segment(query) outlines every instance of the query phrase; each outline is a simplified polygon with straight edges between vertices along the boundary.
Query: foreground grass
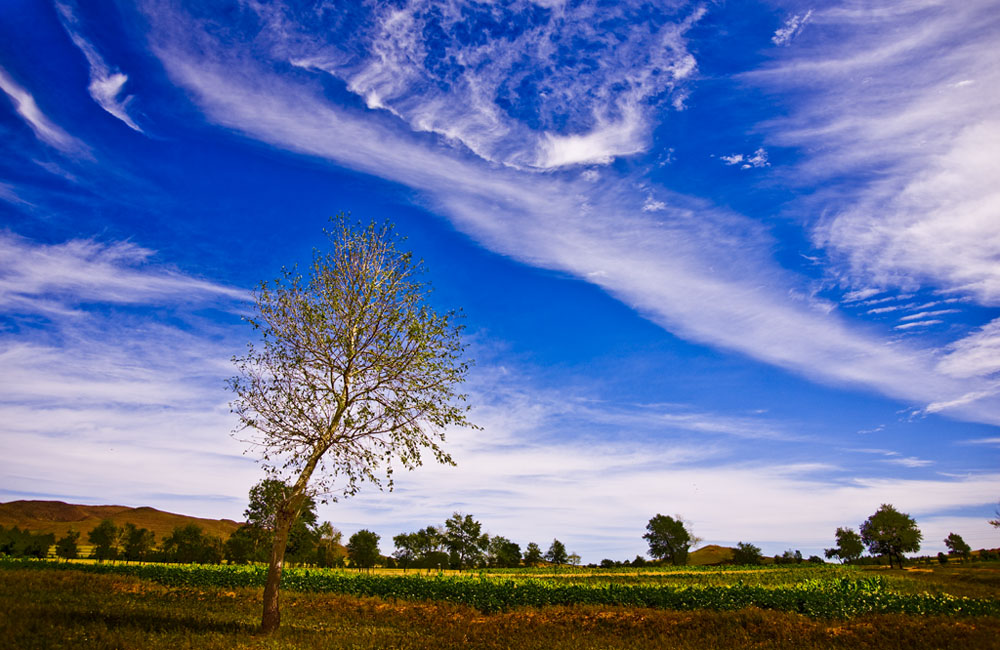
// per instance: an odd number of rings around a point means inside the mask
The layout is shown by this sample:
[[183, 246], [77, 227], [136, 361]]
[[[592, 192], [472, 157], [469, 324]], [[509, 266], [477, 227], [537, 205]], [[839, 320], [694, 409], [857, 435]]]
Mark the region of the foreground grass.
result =
[[444, 603], [407, 602], [312, 593], [283, 594], [283, 627], [275, 637], [255, 636], [261, 601], [261, 589], [172, 588], [135, 578], [68, 571], [0, 570], [0, 648], [349, 648], [356, 649], [379, 648], [582, 648], [849, 648], [853, 650], [911, 648], [1000, 648], [1000, 617], [949, 618], [896, 615], [869, 615], [845, 621], [816, 620], [790, 613], [748, 609], [732, 612], [678, 611], [596, 606], [554, 607], [515, 610], [487, 616], [469, 607]]

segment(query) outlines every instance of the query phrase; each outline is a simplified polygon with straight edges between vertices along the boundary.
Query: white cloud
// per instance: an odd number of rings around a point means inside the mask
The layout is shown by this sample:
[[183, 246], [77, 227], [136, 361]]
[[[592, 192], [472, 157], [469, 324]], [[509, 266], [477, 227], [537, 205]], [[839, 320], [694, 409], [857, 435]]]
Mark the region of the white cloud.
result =
[[63, 26], [73, 42], [84, 54], [88, 62], [90, 71], [90, 81], [88, 90], [94, 101], [110, 114], [123, 122], [135, 131], [143, 132], [128, 114], [127, 108], [133, 96], [118, 98], [129, 77], [119, 71], [111, 69], [97, 51], [94, 46], [81, 35], [79, 23], [70, 4], [56, 1], [56, 8]]
[[0, 231], [0, 308], [15, 312], [23, 310], [64, 314], [71, 313], [75, 306], [89, 302], [103, 302], [121, 304], [135, 304], [168, 297], [177, 300], [202, 300], [213, 297], [230, 300], [246, 299], [245, 292], [158, 267], [146, 267], [154, 252], [129, 242], [102, 243], [92, 240], [73, 240], [59, 244], [40, 245], [18, 236]]
[[975, 444], [996, 445], [1000, 446], [1000, 437], [996, 437], [994, 438], [988, 438], [974, 439], [963, 441], [966, 444]]
[[13, 104], [16, 111], [32, 129], [38, 138], [47, 144], [66, 153], [87, 154], [87, 148], [82, 142], [67, 133], [49, 119], [38, 107], [33, 96], [16, 83], [6, 70], [0, 67], [0, 88], [9, 98]]
[[960, 377], [987, 376], [1000, 372], [1000, 319], [995, 319], [968, 336], [948, 346], [948, 352], [941, 360], [937, 366], [940, 371], [951, 376]]
[[[866, 385], [894, 397], [917, 403], [944, 403], [982, 390], [977, 380], [946, 377], [934, 371], [933, 351], [885, 341], [847, 324], [834, 313], [825, 314], [789, 298], [803, 281], [780, 269], [771, 260], [771, 239], [757, 223], [689, 197], [658, 191], [669, 208], [644, 217], [641, 199], [625, 192], [640, 181], [610, 174], [596, 182], [583, 182], [577, 174], [531, 174], [487, 164], [453, 150], [436, 147], [400, 131], [394, 118], [334, 107], [319, 96], [315, 87], [273, 76], [235, 47], [222, 47], [177, 16], [154, 15], [153, 48], [176, 83], [187, 89], [211, 121], [281, 148], [322, 158], [419, 189], [426, 204], [488, 248], [526, 263], [567, 272], [588, 279], [666, 329], [688, 340], [734, 350], [822, 381]], [[962, 402], [955, 416], [1000, 422], [1000, 406], [993, 400]], [[201, 39], [195, 49], [188, 47], [191, 37]]]
[[[628, 1], [598, 8], [591, 2], [555, 5], [543, 19], [532, 1], [485, 6], [410, 0], [400, 5], [377, 6], [368, 17], [369, 28], [344, 40], [325, 32], [308, 32], [295, 19], [295, 10], [279, 3], [254, 6], [264, 31], [256, 39], [270, 43], [272, 55], [305, 69], [321, 70], [340, 79], [372, 109], [391, 113], [415, 130], [440, 134], [488, 161], [523, 169], [550, 169], [582, 164], [603, 164], [647, 149], [654, 106], [683, 110], [684, 84], [695, 69], [695, 59], [687, 52], [684, 34], [705, 12], [698, 8], [685, 17], [629, 26], [631, 14], [646, 11]], [[508, 22], [525, 23], [519, 33], [482, 27], [488, 38], [459, 39], [468, 26]], [[621, 19], [624, 26], [613, 35], [593, 24], [598, 10], [605, 19]], [[430, 31], [448, 36], [431, 49], [423, 37]]]
[[934, 464], [934, 461], [912, 457], [902, 457], [900, 458], [892, 458], [882, 461], [886, 463], [895, 464], [910, 468], [916, 468], [925, 467]]
[[780, 46], [788, 45], [802, 30], [811, 17], [814, 11], [810, 10], [803, 14], [796, 14], [787, 18], [782, 26], [776, 30], [771, 39], [774, 44]]
[[770, 166], [767, 156], [767, 151], [763, 148], [759, 148], [752, 154], [742, 154], [722, 155], [718, 157], [728, 166], [739, 165], [741, 169], [761, 168]]
[[788, 181], [822, 189], [800, 205], [803, 213], [821, 215], [813, 230], [814, 243], [826, 248], [836, 265], [831, 274], [852, 286], [909, 289], [930, 287], [973, 298], [984, 305], [1000, 305], [1000, 232], [995, 225], [1000, 217], [1000, 162], [990, 152], [1000, 147], [1000, 93], [1000, 45], [993, 2], [975, 0], [959, 4], [891, 2], [875, 10], [817, 9], [811, 23], [820, 35], [813, 46], [799, 48], [769, 67], [743, 78], [784, 94], [788, 115], [760, 125], [768, 132], [767, 141], [806, 152]]
[[[127, 242], [100, 244], [87, 240], [48, 246], [7, 234], [0, 237], [0, 312], [21, 322], [19, 329], [0, 332], [0, 471], [5, 476], [4, 494], [16, 498], [22, 494], [165, 507], [187, 513], [217, 517], [220, 501], [227, 516], [239, 515], [235, 509], [258, 472], [250, 460], [242, 456], [242, 445], [228, 438], [235, 421], [228, 411], [224, 379], [233, 373], [229, 358], [240, 349], [229, 329], [193, 314], [218, 306], [220, 296], [227, 306], [245, 294], [153, 264], [153, 252]], [[98, 309], [79, 309], [80, 303], [90, 303]], [[45, 318], [45, 327], [35, 327], [39, 317]], [[152, 315], [140, 308], [154, 306]]]
[[936, 324], [940, 324], [944, 321], [934, 319], [903, 323], [894, 327], [894, 329], [901, 330], [905, 330], [920, 327], [928, 327]]
[[655, 199], [650, 195], [645, 200], [642, 206], [642, 211], [647, 212], [656, 212], [664, 210], [667, 208], [666, 203]]
[[960, 313], [960, 310], [952, 309], [945, 309], [947, 310], [924, 311], [900, 317], [899, 320], [903, 322], [916, 320], [930, 317], [956, 313]]

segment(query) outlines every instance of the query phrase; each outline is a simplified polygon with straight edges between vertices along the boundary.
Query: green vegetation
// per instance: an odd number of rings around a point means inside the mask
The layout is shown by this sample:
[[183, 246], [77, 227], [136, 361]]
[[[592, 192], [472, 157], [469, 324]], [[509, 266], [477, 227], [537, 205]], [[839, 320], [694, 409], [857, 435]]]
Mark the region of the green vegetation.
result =
[[[905, 593], [893, 588], [893, 583], [881, 575], [869, 575], [846, 568], [804, 565], [802, 569], [762, 569], [739, 571], [705, 570], [676, 573], [650, 570], [648, 576], [636, 575], [634, 581], [617, 579], [614, 571], [575, 572], [563, 577], [539, 574], [517, 577], [502, 571], [492, 575], [436, 575], [432, 576], [350, 572], [318, 569], [289, 569], [283, 573], [282, 587], [289, 590], [333, 593], [419, 601], [442, 601], [469, 605], [487, 614], [527, 606], [594, 605], [728, 611], [749, 607], [794, 612], [813, 617], [843, 618], [872, 613], [1000, 616], [1000, 600], [993, 598], [971, 598], [943, 593]], [[267, 572], [264, 566], [73, 564], [39, 561], [4, 561], [4, 568], [27, 568], [39, 570], [74, 570], [103, 574], [128, 575], [175, 587], [237, 588], [263, 586]]]
[[691, 650], [705, 648], [900, 650], [996, 648], [1000, 637], [1000, 619], [993, 617], [951, 617], [881, 614], [846, 620], [810, 618], [791, 613], [754, 609], [720, 612], [635, 609], [589, 605], [518, 610], [488, 615], [456, 603], [397, 601], [320, 593], [287, 592], [283, 598], [285, 615], [282, 628], [276, 636], [257, 636], [261, 589], [166, 586], [130, 577], [66, 571], [0, 570], [0, 647], [30, 650], [63, 647], [170, 650], [186, 648], [213, 650], [244, 648], [283, 650], [318, 648], [369, 650], [388, 648], [415, 650], [431, 647], [447, 650], [519, 648], [529, 650], [661, 649]]
[[860, 526], [860, 536], [862, 541], [873, 555], [882, 555], [887, 556], [891, 567], [894, 557], [902, 569], [903, 553], [919, 551], [922, 534], [917, 527], [915, 520], [907, 514], [899, 512], [892, 505], [884, 504]]
[[690, 547], [697, 541], [691, 534], [681, 517], [672, 517], [658, 514], [649, 520], [643, 538], [647, 540], [651, 556], [657, 559], [664, 560], [674, 565], [682, 565], [687, 564]]

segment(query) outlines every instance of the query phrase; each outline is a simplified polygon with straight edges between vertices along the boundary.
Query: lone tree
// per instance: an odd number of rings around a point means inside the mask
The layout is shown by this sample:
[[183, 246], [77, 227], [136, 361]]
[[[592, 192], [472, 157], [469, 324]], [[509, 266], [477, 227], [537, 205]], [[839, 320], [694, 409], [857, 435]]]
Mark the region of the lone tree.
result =
[[902, 569], [903, 553], [919, 551], [922, 534], [917, 527], [915, 520], [907, 514], [897, 511], [892, 505], [883, 504], [878, 511], [868, 518], [860, 527], [860, 537], [873, 555], [887, 555], [891, 568], [893, 559], [895, 558]]
[[673, 565], [686, 565], [690, 547], [697, 541], [686, 528], [685, 523], [680, 516], [672, 517], [658, 514], [649, 520], [646, 528], [647, 533], [642, 536], [648, 542], [651, 556], [657, 559], [669, 561]]
[[295, 268], [284, 268], [276, 281], [262, 283], [254, 293], [254, 314], [246, 318], [260, 336], [259, 344], [250, 343], [244, 355], [233, 358], [239, 373], [228, 382], [236, 395], [230, 406], [241, 422], [238, 430], [251, 431], [249, 442], [259, 450], [268, 476], [290, 486], [275, 513], [274, 535], [264, 593], [261, 632], [272, 633], [280, 624], [279, 585], [289, 533], [309, 496], [323, 495], [328, 502], [356, 494], [364, 482], [391, 489], [394, 462], [409, 470], [421, 465], [423, 452], [430, 451], [439, 463], [455, 464], [441, 446], [447, 426], [470, 426], [463, 395], [456, 392], [468, 369], [454, 312], [438, 314], [427, 304], [429, 286], [419, 278], [423, 266], [395, 247], [392, 225], [352, 227], [343, 214], [332, 220], [329, 252], [315, 251], [306, 278]]
[[1000, 505], [998, 505], [995, 511], [997, 518], [992, 520], [988, 520], [988, 523], [992, 526], [996, 528], [1000, 528]]
[[835, 534], [837, 546], [831, 549], [825, 549], [825, 555], [828, 559], [837, 558], [846, 563], [850, 563], [855, 561], [860, 558], [864, 550], [864, 544], [860, 535], [850, 528], [842, 528], [838, 527]]
[[481, 523], [473, 519], [472, 515], [455, 512], [445, 523], [444, 532], [444, 542], [449, 551], [457, 557], [459, 569], [474, 566], [481, 562], [489, 543], [489, 537], [481, 532]]
[[380, 536], [372, 531], [366, 529], [362, 529], [351, 536], [347, 545], [348, 553], [352, 566], [363, 569], [369, 569], [375, 566], [379, 561], [381, 557], [378, 545], [380, 540]]
[[750, 543], [739, 542], [734, 550], [733, 556], [732, 560], [734, 564], [741, 565], [759, 565], [762, 561], [762, 549]]
[[963, 559], [967, 559], [971, 553], [971, 548], [960, 535], [952, 532], [943, 540], [950, 553], [961, 556]]
[[557, 539], [554, 539], [544, 557], [548, 561], [559, 566], [568, 562], [568, 555], [564, 544]]

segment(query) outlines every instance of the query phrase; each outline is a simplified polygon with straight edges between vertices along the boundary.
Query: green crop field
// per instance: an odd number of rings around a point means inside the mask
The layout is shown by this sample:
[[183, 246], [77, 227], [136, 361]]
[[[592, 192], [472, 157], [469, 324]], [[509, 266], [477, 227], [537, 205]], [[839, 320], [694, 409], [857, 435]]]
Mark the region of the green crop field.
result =
[[[612, 632], [641, 637], [630, 647], [657, 647], [652, 639], [687, 626], [688, 640], [677, 646], [790, 647], [777, 641], [813, 639], [807, 647], [1000, 647], [1000, 568], [988, 562], [975, 565], [891, 570], [834, 566], [694, 567], [629, 570], [539, 569], [437, 574], [395, 571], [364, 572], [295, 568], [284, 573], [286, 636], [317, 641], [315, 634], [354, 640], [340, 647], [421, 647], [412, 636], [438, 635], [440, 644], [456, 643], [454, 626], [482, 631], [496, 625], [527, 637], [509, 645], [490, 645], [484, 631], [481, 647], [588, 647], [628, 647], [608, 644]], [[32, 647], [21, 635], [49, 640], [34, 647], [70, 644], [93, 625], [98, 630], [90, 640], [107, 639], [107, 647], [169, 646], [182, 631], [196, 645], [227, 647], [265, 642], [253, 636], [265, 569], [261, 566], [182, 565], [0, 560], [0, 588], [5, 599], [2, 647]], [[432, 630], [417, 612], [433, 612], [443, 619]], [[555, 644], [567, 626], [578, 626], [569, 637], [578, 643]], [[800, 630], [790, 637], [776, 631], [790, 626]], [[545, 637], [556, 645], [530, 645]], [[885, 630], [894, 630], [894, 641], [881, 637]], [[385, 619], [378, 626], [364, 617]], [[908, 637], [911, 645], [893, 645]], [[47, 631], [38, 637], [38, 624]]]
[[[0, 561], [0, 647], [21, 648], [83, 647], [92, 648], [311, 648], [848, 648], [852, 650], [908, 648], [1000, 648], [1000, 633], [995, 568], [950, 568], [929, 585], [992, 589], [993, 598], [964, 599], [955, 595], [919, 594], [917, 573], [896, 571], [896, 577], [841, 568], [773, 569], [722, 571], [653, 572], [630, 576], [608, 571], [603, 583], [594, 572], [572, 572], [553, 577], [540, 574], [424, 577], [386, 573], [362, 574], [342, 571], [290, 570], [283, 599], [283, 626], [277, 635], [263, 638], [255, 634], [261, 602], [259, 567], [216, 567]], [[721, 583], [700, 585], [692, 576], [703, 576]], [[914, 581], [907, 592], [896, 587]], [[751, 585], [750, 573], [761, 578]]]

